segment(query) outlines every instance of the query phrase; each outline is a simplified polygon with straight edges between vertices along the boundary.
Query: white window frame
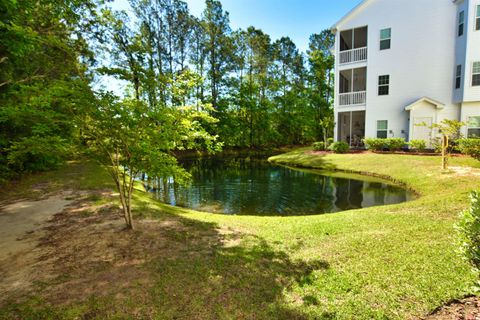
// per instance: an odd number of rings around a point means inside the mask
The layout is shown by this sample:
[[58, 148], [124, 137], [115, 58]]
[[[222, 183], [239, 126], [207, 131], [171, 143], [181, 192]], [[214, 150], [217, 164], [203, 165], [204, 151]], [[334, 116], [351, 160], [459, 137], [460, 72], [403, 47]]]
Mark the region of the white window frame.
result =
[[457, 36], [460, 37], [464, 35], [465, 31], [465, 11], [460, 11], [458, 15], [458, 23]]
[[[378, 87], [377, 92], [378, 96], [386, 96], [390, 95], [390, 75], [379, 75], [378, 78]], [[387, 87], [388, 89], [388, 93], [386, 94], [380, 94], [380, 88], [383, 87]], [[381, 77], [388, 77], [388, 83], [381, 83]]]
[[[380, 51], [389, 50], [391, 49], [392, 43], [392, 28], [390, 27], [386, 28], [384, 28], [380, 30], [380, 32], [379, 39], [380, 39], [379, 43], [379, 47]], [[390, 34], [388, 38], [382, 39], [382, 32], [386, 30], [390, 30], [389, 31]], [[387, 48], [382, 49], [382, 41], [389, 41], [389, 47]]]
[[475, 8], [476, 10], [474, 28], [475, 31], [480, 31], [480, 4], [477, 4]]
[[480, 86], [480, 81], [478, 84], [474, 84], [474, 76], [479, 76], [480, 78], [480, 61], [476, 61], [472, 63], [472, 76], [471, 83], [472, 87], [475, 87]]
[[[388, 138], [388, 120], [377, 120], [376, 125], [376, 137], [379, 138], [379, 132], [385, 132], [385, 138]], [[379, 124], [383, 122], [387, 123], [385, 129], [379, 129]]]
[[[470, 138], [474, 138], [469, 135], [469, 130], [471, 129], [475, 129], [480, 130], [480, 127], [474, 127], [470, 126], [471, 122], [471, 119], [474, 118], [480, 118], [480, 116], [469, 116], [467, 119], [467, 137]], [[479, 138], [480, 138], [480, 137], [476, 137]], [[480, 124], [480, 121], [479, 122]]]
[[456, 70], [455, 85], [455, 89], [460, 89], [462, 85], [462, 73], [463, 69], [462, 65], [457, 65]]

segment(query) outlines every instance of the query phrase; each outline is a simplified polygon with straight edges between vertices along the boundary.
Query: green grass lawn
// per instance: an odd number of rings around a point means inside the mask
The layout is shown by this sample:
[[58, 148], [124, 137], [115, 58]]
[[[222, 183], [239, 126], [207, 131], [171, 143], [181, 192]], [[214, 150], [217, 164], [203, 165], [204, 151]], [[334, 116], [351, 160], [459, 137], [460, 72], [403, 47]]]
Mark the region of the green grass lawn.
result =
[[[451, 159], [451, 172], [441, 172], [440, 157], [381, 154], [314, 155], [307, 148], [271, 158], [271, 162], [295, 166], [367, 173], [390, 178], [416, 191], [421, 197], [408, 203], [314, 216], [280, 217], [227, 216], [196, 212], [160, 204], [141, 191], [136, 193], [136, 218], [168, 220], [174, 217], [183, 223], [183, 230], [170, 229], [165, 235], [170, 249], [139, 267], [148, 272], [150, 287], [140, 286], [122, 298], [113, 293], [98, 299], [93, 296], [67, 305], [46, 307], [30, 302], [18, 305], [9, 305], [0, 310], [0, 316], [23, 315], [41, 315], [45, 318], [78, 316], [93, 308], [99, 309], [98, 318], [126, 318], [149, 317], [161, 319], [401, 319], [424, 316], [446, 302], [469, 294], [473, 279], [468, 266], [458, 255], [454, 226], [460, 212], [468, 207], [468, 193], [480, 187], [480, 162], [464, 157]], [[48, 174], [51, 190], [64, 187], [86, 189], [105, 188], [111, 186], [106, 175], [94, 165], [88, 164], [74, 170], [69, 166], [57, 172]], [[40, 175], [17, 185], [17, 194], [23, 195], [31, 184], [43, 180]], [[8, 196], [16, 196], [13, 190]]]

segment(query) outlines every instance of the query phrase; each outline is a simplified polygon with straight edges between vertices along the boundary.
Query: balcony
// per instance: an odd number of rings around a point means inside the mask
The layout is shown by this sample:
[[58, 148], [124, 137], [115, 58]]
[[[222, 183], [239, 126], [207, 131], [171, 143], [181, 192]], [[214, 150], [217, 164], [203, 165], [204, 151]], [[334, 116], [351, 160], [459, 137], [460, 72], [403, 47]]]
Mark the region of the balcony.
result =
[[358, 106], [366, 104], [366, 90], [367, 68], [363, 67], [364, 68], [358, 68], [346, 70], [339, 71], [339, 85], [338, 102], [338, 106], [342, 107], [351, 106]]
[[363, 48], [359, 48], [340, 52], [339, 63], [342, 64], [346, 64], [356, 62], [360, 62], [367, 61], [367, 47], [361, 47]]
[[358, 62], [362, 62], [367, 61], [368, 56], [367, 55], [368, 31], [368, 27], [363, 27], [342, 31], [340, 32], [339, 41], [339, 48], [340, 50], [338, 60], [340, 65]]
[[354, 92], [339, 94], [339, 105], [342, 106], [348, 106], [365, 105], [366, 103], [366, 91], [357, 91], [359, 92]]

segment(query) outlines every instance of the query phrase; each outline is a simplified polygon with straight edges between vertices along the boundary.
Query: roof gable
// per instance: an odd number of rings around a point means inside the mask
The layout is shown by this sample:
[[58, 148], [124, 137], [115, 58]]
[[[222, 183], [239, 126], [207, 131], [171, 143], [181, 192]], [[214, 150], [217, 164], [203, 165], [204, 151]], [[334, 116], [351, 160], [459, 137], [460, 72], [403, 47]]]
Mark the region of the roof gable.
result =
[[364, 0], [361, 2], [344, 16], [336, 23], [332, 26], [331, 30], [335, 32], [336, 31], [341, 28], [342, 25], [346, 22], [352, 17], [362, 11], [369, 5], [374, 1], [372, 0]]
[[425, 102], [429, 103], [435, 107], [437, 109], [443, 109], [445, 106], [446, 105], [442, 103], [430, 98], [426, 97], [423, 97], [417, 100], [405, 107], [405, 108], [406, 111], [410, 111], [414, 110], [415, 106], [419, 105], [420, 103]]

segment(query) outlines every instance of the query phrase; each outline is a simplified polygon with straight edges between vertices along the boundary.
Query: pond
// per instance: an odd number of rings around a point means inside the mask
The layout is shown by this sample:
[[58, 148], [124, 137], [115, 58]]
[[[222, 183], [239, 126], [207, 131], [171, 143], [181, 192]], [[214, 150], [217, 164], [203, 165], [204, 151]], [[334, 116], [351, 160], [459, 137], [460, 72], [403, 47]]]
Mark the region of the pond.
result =
[[189, 186], [180, 186], [174, 183], [172, 179], [160, 180], [155, 188], [150, 189], [159, 200], [168, 204], [207, 212], [240, 215], [285, 216], [322, 214], [381, 205], [395, 204], [411, 200], [414, 196], [410, 191], [382, 180], [363, 176], [312, 170], [299, 170], [271, 164], [265, 160], [246, 158], [214, 158], [212, 159], [199, 159], [182, 161], [182, 165], [192, 174], [192, 180]]

